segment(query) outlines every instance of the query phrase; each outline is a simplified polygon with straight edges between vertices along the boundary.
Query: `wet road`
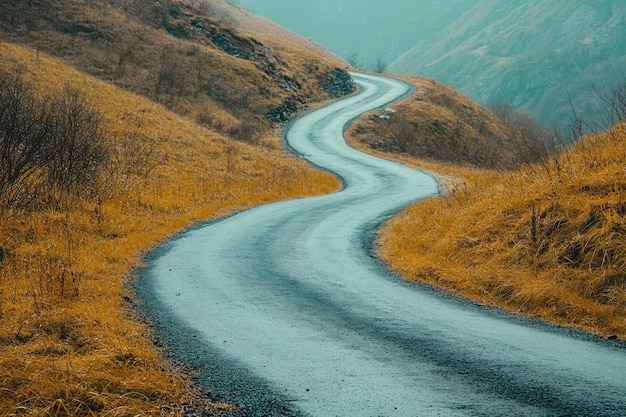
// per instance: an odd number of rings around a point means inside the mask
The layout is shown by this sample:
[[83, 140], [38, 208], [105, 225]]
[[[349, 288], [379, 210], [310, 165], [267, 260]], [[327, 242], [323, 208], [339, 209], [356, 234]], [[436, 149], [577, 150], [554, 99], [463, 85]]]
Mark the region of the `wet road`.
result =
[[362, 92], [302, 117], [288, 130], [287, 141], [294, 151], [313, 163], [337, 173], [345, 183], [345, 190], [330, 196], [290, 201], [259, 207], [188, 231], [153, 253], [136, 290], [156, 324], [157, 334], [166, 341], [174, 357], [198, 369], [197, 382], [211, 389], [210, 396], [237, 405], [232, 415], [251, 416], [297, 415], [328, 417], [333, 416], [626, 416], [626, 349], [618, 344], [512, 317], [451, 298], [391, 276], [369, 253], [373, 227], [415, 200], [437, 194], [436, 182], [430, 175], [360, 153], [346, 146], [341, 136], [345, 124], [365, 111], [379, 107], [410, 91], [406, 84], [385, 77], [354, 74]]

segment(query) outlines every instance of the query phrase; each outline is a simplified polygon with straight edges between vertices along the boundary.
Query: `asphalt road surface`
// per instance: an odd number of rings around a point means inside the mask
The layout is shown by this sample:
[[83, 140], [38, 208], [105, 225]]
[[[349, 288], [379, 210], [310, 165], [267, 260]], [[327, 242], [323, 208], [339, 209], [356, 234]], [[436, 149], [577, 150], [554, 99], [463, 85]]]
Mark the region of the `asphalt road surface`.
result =
[[288, 201], [260, 207], [187, 231], [153, 253], [136, 289], [149, 316], [154, 320], [158, 336], [165, 341], [173, 357], [198, 370], [197, 382], [208, 389], [212, 397], [236, 405], [230, 416], [411, 416], [626, 416], [626, 349], [621, 344], [509, 316], [437, 293], [423, 286], [406, 283], [391, 275], [370, 254], [372, 231], [382, 221], [417, 199], [433, 196], [437, 191], [436, 181], [427, 174], [357, 152], [344, 143], [341, 132], [350, 120], [410, 92], [406, 83], [378, 76], [353, 74], [362, 92], [301, 117], [288, 129], [287, 140], [292, 150], [315, 164], [335, 172], [345, 183], [344, 191], [328, 196]]

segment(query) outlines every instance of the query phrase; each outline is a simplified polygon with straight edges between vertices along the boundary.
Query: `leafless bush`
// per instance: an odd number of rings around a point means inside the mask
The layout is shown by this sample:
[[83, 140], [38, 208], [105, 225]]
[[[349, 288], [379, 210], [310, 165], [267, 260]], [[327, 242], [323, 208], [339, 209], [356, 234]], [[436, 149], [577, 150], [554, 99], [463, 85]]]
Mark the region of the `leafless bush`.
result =
[[528, 113], [517, 110], [508, 102], [499, 102], [490, 106], [491, 112], [506, 125], [508, 126], [513, 137], [511, 139], [512, 150], [518, 164], [524, 164], [543, 163], [549, 160], [550, 156], [554, 154], [557, 150], [555, 137], [553, 132]]
[[48, 110], [55, 124], [45, 152], [45, 164], [49, 185], [57, 188], [62, 195], [75, 194], [79, 196], [91, 196], [97, 192], [98, 179], [102, 171], [103, 165], [110, 157], [111, 147], [109, 141], [104, 132], [104, 124], [99, 113], [89, 104], [81, 93], [70, 87], [66, 87], [63, 93], [59, 97], [52, 100]]
[[41, 167], [44, 156], [42, 152], [46, 145], [52, 125], [49, 115], [46, 111], [47, 103], [37, 100], [33, 93], [31, 88], [23, 79], [18, 69], [13, 71], [0, 73], [0, 205], [4, 208], [12, 207], [23, 201], [36, 192], [37, 179], [41, 176]]
[[606, 106], [603, 117], [604, 127], [607, 128], [616, 124], [626, 122], [626, 75], [624, 75], [623, 80], [618, 84], [601, 89], [595, 86], [593, 88], [596, 94]]
[[386, 71], [387, 67], [387, 63], [383, 60], [380, 58], [378, 58], [374, 63], [372, 69], [375, 73], [382, 73]]
[[99, 115], [79, 92], [69, 87], [55, 96], [41, 99], [35, 93], [33, 87], [24, 80], [21, 69], [17, 68], [10, 71], [0, 71], [0, 205], [2, 209], [34, 208], [38, 204], [54, 201], [58, 203], [62, 198], [71, 195], [82, 196], [92, 196], [96, 191], [103, 164], [109, 156], [110, 145], [104, 133], [103, 123]]
[[188, 83], [188, 76], [186, 72], [178, 59], [175, 51], [169, 47], [165, 47], [161, 53], [159, 60], [159, 65], [157, 69], [154, 92], [156, 101], [163, 104], [170, 109], [174, 108], [186, 94], [186, 90]]
[[128, 182], [131, 177], [147, 178], [162, 161], [163, 158], [159, 155], [153, 142], [147, 136], [142, 133], [143, 124], [143, 120], [137, 120], [133, 128], [125, 130], [120, 142], [113, 150], [111, 160], [112, 175], [115, 175], [124, 186]]
[[346, 57], [346, 61], [354, 68], [360, 68], [361, 64], [359, 56], [357, 53], [352, 53]]

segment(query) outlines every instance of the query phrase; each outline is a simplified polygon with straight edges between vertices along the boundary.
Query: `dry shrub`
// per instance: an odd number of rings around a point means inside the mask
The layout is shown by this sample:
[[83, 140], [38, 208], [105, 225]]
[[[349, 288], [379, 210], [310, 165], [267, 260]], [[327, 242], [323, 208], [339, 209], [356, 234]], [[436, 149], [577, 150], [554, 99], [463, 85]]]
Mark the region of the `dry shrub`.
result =
[[57, 204], [71, 195], [82, 197], [91, 196], [97, 192], [101, 176], [109, 156], [111, 146], [105, 134], [100, 115], [76, 89], [66, 86], [64, 90], [42, 98], [35, 92], [33, 87], [23, 79], [24, 69], [17, 67], [7, 70], [0, 67], [0, 208], [5, 216], [10, 216], [15, 209], [34, 209], [53, 200]]

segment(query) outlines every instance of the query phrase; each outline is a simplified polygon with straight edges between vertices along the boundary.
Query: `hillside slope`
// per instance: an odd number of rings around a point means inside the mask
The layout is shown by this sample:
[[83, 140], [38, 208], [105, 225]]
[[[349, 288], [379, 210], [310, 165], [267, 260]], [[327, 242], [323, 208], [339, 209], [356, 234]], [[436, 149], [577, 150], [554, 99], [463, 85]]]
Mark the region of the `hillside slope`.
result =
[[[249, 33], [241, 33], [211, 13], [213, 9], [187, 2], [109, 1], [1, 1], [0, 10], [0, 259], [0, 415], [187, 415], [212, 415], [228, 405], [215, 404], [193, 388], [189, 374], [166, 360], [161, 347], [152, 340], [150, 326], [135, 317], [133, 295], [128, 286], [142, 255], [168, 237], [194, 223], [267, 202], [337, 191], [341, 184], [331, 175], [319, 172], [280, 148], [273, 128], [309, 105], [347, 93], [355, 87], [339, 60], [321, 56], [301, 43], [292, 45], [276, 37], [268, 47]], [[24, 138], [35, 140], [42, 146], [31, 146]]]
[[328, 99], [351, 92], [355, 87], [339, 60], [322, 59], [312, 50], [292, 44], [281, 47], [277, 38], [271, 48], [247, 34], [239, 32], [226, 21], [211, 14], [217, 10], [209, 2], [179, 0], [155, 2], [145, 0], [115, 1], [98, 0], [85, 3], [73, 0], [27, 2], [23, 1], [1, 0], [0, 32], [6, 40], [27, 45], [38, 50], [64, 59], [72, 65], [103, 80], [148, 98], [230, 136], [250, 142], [258, 142], [274, 123], [285, 122], [312, 101]]
[[379, 151], [395, 157], [399, 155], [465, 166], [509, 170], [547, 157], [552, 151], [548, 145], [550, 132], [526, 114], [513, 112], [506, 117], [498, 117], [496, 113], [473, 102], [466, 96], [453, 89], [434, 80], [420, 77], [403, 77], [417, 87], [416, 94], [400, 103], [372, 113], [352, 125], [347, 132], [348, 139], [353, 145], [365, 150]]
[[626, 130], [623, 124], [601, 134], [585, 138], [570, 150], [545, 162], [507, 174], [486, 171], [461, 174], [465, 179], [449, 188], [446, 196], [416, 204], [385, 225], [379, 241], [382, 257], [394, 269], [408, 279], [421, 281], [450, 290], [465, 297], [549, 322], [577, 328], [608, 337], [626, 338], [626, 208], [624, 199], [626, 184]]
[[[418, 202], [382, 226], [375, 248], [377, 253], [390, 268], [406, 279], [424, 282], [466, 298], [522, 315], [612, 338], [626, 339], [626, 212], [624, 199], [626, 186], [626, 126], [622, 123], [599, 134], [583, 137], [570, 148], [559, 153], [537, 153], [523, 141], [518, 143], [510, 125], [457, 92], [430, 79], [408, 77], [418, 88], [416, 95], [356, 122], [347, 132], [348, 141], [359, 149], [436, 173], [441, 182], [442, 194], [439, 198]], [[624, 121], [624, 85], [614, 89], [614, 119]], [[491, 169], [494, 161], [511, 163], [509, 170]], [[533, 121], [522, 116], [523, 126]]]
[[602, 88], [622, 79], [622, 69], [626, 63], [626, 3], [619, 0], [606, 0], [591, 2], [582, 0], [566, 1], [517, 0], [513, 1], [482, 0], [477, 2], [455, 21], [443, 29], [436, 38], [429, 41], [421, 41], [391, 64], [389, 69], [401, 73], [431, 76], [462, 91], [478, 102], [488, 104], [504, 99], [531, 113], [547, 124], [561, 126], [568, 124], [572, 113], [568, 97], [569, 92], [578, 111], [589, 116], [597, 116], [599, 101], [593, 92], [592, 85]]

